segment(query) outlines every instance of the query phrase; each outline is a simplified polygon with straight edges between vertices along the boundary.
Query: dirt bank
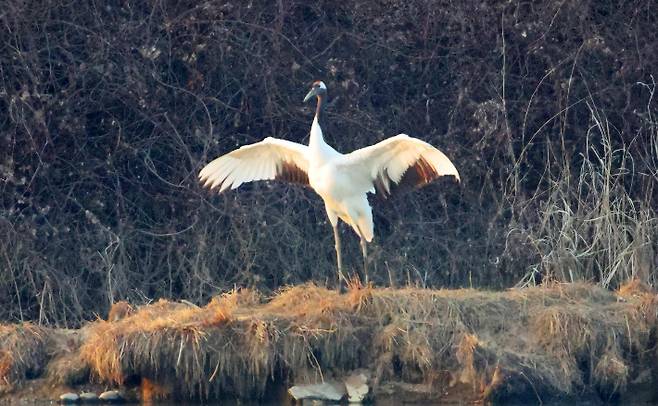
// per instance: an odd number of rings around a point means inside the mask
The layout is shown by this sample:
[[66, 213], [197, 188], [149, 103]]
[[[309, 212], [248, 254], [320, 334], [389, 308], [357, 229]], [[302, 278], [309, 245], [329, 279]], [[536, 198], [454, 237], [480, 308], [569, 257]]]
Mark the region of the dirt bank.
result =
[[474, 290], [354, 289], [343, 295], [311, 284], [289, 288], [268, 299], [249, 289], [218, 296], [204, 307], [163, 301], [132, 310], [125, 305], [111, 316], [114, 321], [94, 320], [79, 330], [49, 329], [28, 324], [0, 326], [0, 391], [5, 399], [27, 398], [56, 398], [63, 390], [96, 387], [123, 386], [137, 397], [214, 398], [228, 397], [251, 398], [282, 396], [291, 384], [318, 382], [342, 376], [360, 367], [370, 370], [373, 397], [402, 396], [406, 399], [529, 400], [564, 398], [622, 399], [643, 389], [644, 396], [654, 397], [650, 390], [658, 376], [656, 344], [658, 298], [654, 292], [636, 283], [613, 293], [589, 284], [555, 284], [547, 286], [492, 292]]

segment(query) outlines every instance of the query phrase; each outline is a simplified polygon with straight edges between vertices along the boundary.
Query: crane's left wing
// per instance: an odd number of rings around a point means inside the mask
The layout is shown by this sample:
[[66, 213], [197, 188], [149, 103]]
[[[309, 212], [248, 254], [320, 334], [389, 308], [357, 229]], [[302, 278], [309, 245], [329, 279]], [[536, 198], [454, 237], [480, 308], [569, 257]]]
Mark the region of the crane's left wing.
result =
[[459, 182], [460, 178], [458, 171], [448, 157], [435, 147], [423, 141], [404, 134], [400, 134], [370, 146], [360, 149], [346, 155], [343, 160], [343, 164], [347, 170], [364, 172], [371, 182], [373, 187], [386, 199], [392, 192], [393, 186], [412, 187], [421, 187], [442, 176], [454, 176]]
[[245, 182], [261, 180], [278, 180], [308, 185], [308, 169], [307, 146], [290, 141], [269, 137], [260, 142], [244, 146], [213, 160], [202, 169], [199, 174], [200, 181], [211, 189], [218, 187], [220, 193], [230, 188], [235, 189]]

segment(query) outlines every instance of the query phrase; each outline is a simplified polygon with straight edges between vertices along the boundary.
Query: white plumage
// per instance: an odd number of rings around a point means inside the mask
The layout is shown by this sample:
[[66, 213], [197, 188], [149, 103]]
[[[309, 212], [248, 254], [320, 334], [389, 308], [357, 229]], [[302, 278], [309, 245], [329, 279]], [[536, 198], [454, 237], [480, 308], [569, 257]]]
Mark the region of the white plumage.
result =
[[214, 160], [202, 169], [199, 176], [204, 185], [213, 189], [220, 186], [219, 193], [229, 189], [235, 189], [245, 182], [276, 179], [277, 175], [281, 173], [286, 164], [297, 166], [303, 172], [308, 172], [308, 147], [304, 145], [285, 140], [268, 137], [262, 141], [254, 144], [244, 146]]
[[451, 175], [460, 180], [458, 171], [449, 159], [440, 151], [424, 141], [401, 134], [347, 154], [340, 154], [325, 142], [319, 122], [326, 94], [326, 86], [320, 81], [314, 83], [304, 101], [316, 95], [318, 102], [310, 133], [310, 140], [308, 146], [289, 141], [269, 137], [260, 142], [245, 146], [220, 157], [211, 162], [200, 171], [199, 176], [204, 185], [222, 192], [229, 188], [234, 189], [246, 182], [261, 180], [280, 180], [308, 185], [324, 199], [327, 214], [334, 230], [339, 278], [343, 280], [339, 235], [337, 231], [338, 218], [349, 224], [360, 237], [364, 258], [364, 274], [367, 282], [367, 261], [366, 242], [373, 240], [374, 228], [371, 209], [366, 193], [379, 193], [387, 197], [394, 187], [405, 184], [414, 187], [422, 186], [441, 176]]

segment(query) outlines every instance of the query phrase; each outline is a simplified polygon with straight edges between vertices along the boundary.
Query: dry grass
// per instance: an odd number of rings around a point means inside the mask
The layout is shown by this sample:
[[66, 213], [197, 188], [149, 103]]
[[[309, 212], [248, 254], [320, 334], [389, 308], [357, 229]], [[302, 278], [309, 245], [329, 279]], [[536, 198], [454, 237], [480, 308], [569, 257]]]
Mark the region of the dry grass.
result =
[[[456, 163], [464, 180], [459, 186], [441, 181], [374, 206], [376, 238], [370, 249], [373, 281], [378, 284], [506, 289], [527, 273], [566, 282], [595, 280], [613, 289], [634, 275], [655, 286], [658, 258], [658, 97], [655, 93], [658, 31], [647, 1], [539, 1], [528, 7], [517, 1], [493, 0], [473, 14], [474, 2], [382, 1], [365, 3], [360, 0], [334, 2], [331, 7], [314, 7], [304, 0], [272, 1], [149, 1], [145, 7], [128, 7], [129, 1], [106, 2], [112, 7], [98, 8], [96, 2], [24, 0], [2, 2], [3, 45], [0, 49], [0, 111], [0, 227], [0, 320], [38, 320], [45, 325], [77, 327], [120, 299], [142, 304], [145, 297], [164, 297], [206, 304], [214, 292], [237, 286], [255, 287], [270, 293], [284, 285], [335, 278], [334, 243], [321, 200], [310, 191], [273, 182], [256, 182], [219, 196], [203, 192], [194, 174], [214, 157], [269, 135], [306, 143], [314, 107], [299, 100], [311, 80], [323, 78], [329, 87], [327, 139], [338, 151], [352, 151], [403, 130], [440, 148]], [[345, 267], [362, 263], [357, 237], [343, 226]]]
[[256, 398], [294, 382], [315, 382], [335, 377], [358, 368], [370, 368], [375, 389], [393, 386], [422, 389], [424, 397], [439, 397], [463, 387], [474, 398], [531, 400], [597, 394], [605, 399], [625, 393], [644, 377], [656, 375], [656, 328], [658, 324], [658, 296], [647, 286], [633, 281], [614, 292], [586, 283], [565, 284], [551, 283], [536, 287], [498, 292], [471, 290], [382, 289], [354, 286], [344, 294], [311, 284], [286, 288], [269, 299], [248, 288], [213, 298], [205, 307], [164, 301], [140, 307], [113, 322], [98, 320], [79, 330], [50, 330], [30, 325], [0, 326], [0, 376], [5, 386], [44, 374], [54, 384], [74, 385], [86, 380], [90, 369], [93, 377], [103, 384], [130, 384], [143, 381], [142, 394], [145, 400], [174, 396], [199, 399], [229, 397]]
[[[631, 145], [642, 140], [638, 135], [628, 143], [619, 143], [621, 136], [608, 120], [604, 112], [592, 101], [588, 106], [591, 126], [583, 138], [584, 149], [575, 165], [570, 153], [563, 151], [561, 156], [547, 158], [544, 174], [534, 196], [518, 201], [519, 224], [525, 223], [527, 228], [514, 229], [510, 236], [520, 231], [537, 253], [537, 262], [530, 266], [531, 270], [527, 277], [539, 272], [546, 277], [565, 282], [594, 280], [606, 288], [615, 288], [634, 279], [654, 285], [656, 281], [655, 264], [658, 257], [658, 217], [655, 200], [655, 169], [638, 170], [637, 162], [654, 162], [653, 154], [657, 138], [658, 125], [649, 109], [646, 159], [633, 154]], [[525, 156], [522, 152], [515, 166], [517, 178], [526, 175], [520, 169]], [[651, 99], [655, 90], [655, 83], [651, 90]], [[643, 190], [644, 182], [650, 186]]]
[[437, 391], [460, 382], [472, 385], [475, 395], [493, 399], [528, 397], [569, 396], [578, 393], [598, 393], [605, 396], [623, 393], [632, 379], [655, 362], [655, 353], [651, 352], [656, 326], [658, 302], [654, 293], [641, 289], [621, 302], [615, 294], [589, 284], [560, 284], [495, 293], [472, 290], [372, 289], [352, 289], [345, 295], [310, 284], [285, 289], [266, 302], [252, 291], [234, 292], [212, 300], [206, 307], [200, 308], [162, 301], [139, 309], [132, 315], [115, 323], [99, 321], [92, 326], [89, 338], [81, 349], [99, 380], [120, 383], [135, 375], [172, 388], [183, 397], [260, 397], [274, 380], [288, 380], [311, 370], [311, 379], [318, 380], [359, 367], [373, 368], [375, 385], [392, 381], [425, 384]]
[[0, 325], [0, 390], [3, 386], [9, 387], [19, 381], [41, 374], [46, 363], [47, 357], [46, 345], [50, 333], [49, 329], [36, 326], [29, 323], [24, 324], [10, 325]]

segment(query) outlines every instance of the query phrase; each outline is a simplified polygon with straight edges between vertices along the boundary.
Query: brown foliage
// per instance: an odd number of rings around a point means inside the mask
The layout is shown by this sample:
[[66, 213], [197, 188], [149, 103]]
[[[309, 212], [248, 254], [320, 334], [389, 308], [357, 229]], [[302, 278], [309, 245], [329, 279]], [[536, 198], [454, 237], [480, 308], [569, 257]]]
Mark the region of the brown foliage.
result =
[[107, 321], [111, 322], [115, 322], [120, 320], [130, 315], [134, 312], [134, 308], [130, 304], [125, 301], [120, 301], [113, 304], [112, 305], [109, 312], [107, 317]]
[[172, 389], [168, 387], [158, 384], [146, 378], [142, 378], [140, 384], [140, 401], [143, 403], [152, 403], [159, 400], [171, 398], [172, 394]]

